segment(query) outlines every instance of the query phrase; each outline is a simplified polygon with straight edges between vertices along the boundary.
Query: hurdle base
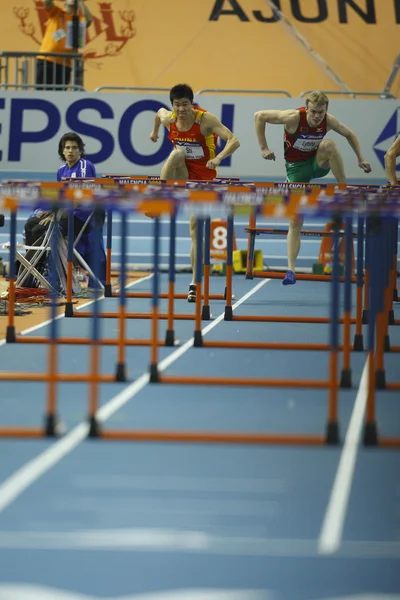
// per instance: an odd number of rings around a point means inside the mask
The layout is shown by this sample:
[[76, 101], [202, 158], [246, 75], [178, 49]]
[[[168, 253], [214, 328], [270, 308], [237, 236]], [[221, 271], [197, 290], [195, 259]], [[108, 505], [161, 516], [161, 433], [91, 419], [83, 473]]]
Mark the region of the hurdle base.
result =
[[391, 350], [390, 340], [390, 336], [387, 334], [384, 339], [384, 352], [390, 352]]
[[127, 381], [126, 364], [124, 363], [117, 363], [116, 371], [115, 380], [119, 382], [125, 382]]
[[194, 335], [194, 344], [193, 342], [194, 347], [201, 347], [203, 346], [203, 342], [202, 335], [201, 331], [195, 330]]
[[73, 317], [74, 315], [73, 306], [72, 302], [66, 302], [65, 307], [64, 316], [67, 317]]
[[381, 370], [377, 370], [375, 373], [375, 385], [376, 389], [386, 389], [386, 383], [385, 370], [383, 369]]
[[150, 383], [158, 383], [160, 380], [157, 363], [153, 364], [150, 365], [150, 377], [149, 379]]
[[209, 305], [203, 305], [202, 310], [202, 320], [210, 320], [211, 316], [210, 307]]
[[388, 324], [390, 325], [395, 325], [394, 310], [392, 309], [388, 311]]
[[352, 374], [351, 369], [342, 369], [341, 375], [340, 386], [341, 388], [345, 388], [346, 389], [352, 388]]
[[363, 443], [366, 446], [374, 446], [378, 445], [378, 435], [377, 428], [375, 420], [374, 422], [366, 423], [364, 428]]
[[362, 315], [362, 324], [368, 324], [369, 320], [369, 309], [364, 309]]
[[227, 306], [225, 307], [224, 316], [224, 320], [227, 321], [232, 321], [233, 319], [233, 313], [232, 306]]
[[112, 288], [111, 284], [107, 283], [106, 283], [104, 287], [104, 297], [110, 298], [111, 296], [112, 298]]
[[47, 414], [45, 420], [44, 435], [47, 437], [56, 437], [57, 433], [57, 420], [56, 415], [52, 414]]
[[98, 422], [95, 416], [90, 416], [89, 419], [89, 428], [88, 437], [91, 438], [98, 438], [100, 435], [100, 431], [99, 427]]
[[354, 338], [353, 351], [360, 352], [364, 350], [363, 338], [363, 334], [355, 334]]
[[6, 333], [6, 342], [9, 343], [15, 343], [16, 341], [16, 335], [15, 326], [7, 326]]
[[174, 346], [175, 344], [175, 334], [173, 328], [172, 330], [168, 330], [166, 331], [165, 342], [165, 346]]
[[335, 445], [339, 444], [340, 439], [339, 436], [339, 426], [337, 421], [333, 421], [335, 422], [328, 422], [326, 429], [326, 444], [331, 445]]

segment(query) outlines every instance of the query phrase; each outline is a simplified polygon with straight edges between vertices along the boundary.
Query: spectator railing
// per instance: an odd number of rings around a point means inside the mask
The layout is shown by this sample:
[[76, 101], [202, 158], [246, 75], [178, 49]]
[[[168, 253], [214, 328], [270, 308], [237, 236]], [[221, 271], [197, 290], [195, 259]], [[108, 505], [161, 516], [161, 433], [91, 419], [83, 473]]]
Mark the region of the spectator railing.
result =
[[[387, 92], [382, 92], [360, 91], [346, 91], [342, 90], [338, 91], [339, 90], [335, 91], [319, 90], [329, 96], [337, 95], [342, 96], [342, 95], [349, 96], [353, 99], [355, 99], [360, 96], [365, 97], [377, 97], [377, 99], [396, 99], [395, 96]], [[313, 90], [306, 90], [300, 94], [300, 97], [304, 97], [310, 94]]]
[[287, 90], [264, 89], [228, 89], [213, 89], [205, 88], [197, 91], [194, 97], [207, 93], [230, 94], [241, 94], [262, 95], [266, 94], [281, 95], [291, 98], [291, 94]]
[[[61, 53], [27, 52], [20, 52], [0, 51], [0, 89], [13, 90], [66, 90], [85, 91], [83, 83], [83, 56], [79, 53], [67, 52]], [[49, 70], [44, 70], [44, 80], [42, 84], [37, 84], [38, 62], [41, 60], [51, 61], [52, 65]], [[56, 66], [56, 60], [60, 68], [62, 83], [56, 84], [51, 80], [55, 80]], [[71, 79], [69, 83], [66, 83], [67, 68], [71, 65]], [[46, 79], [50, 76], [50, 80]]]

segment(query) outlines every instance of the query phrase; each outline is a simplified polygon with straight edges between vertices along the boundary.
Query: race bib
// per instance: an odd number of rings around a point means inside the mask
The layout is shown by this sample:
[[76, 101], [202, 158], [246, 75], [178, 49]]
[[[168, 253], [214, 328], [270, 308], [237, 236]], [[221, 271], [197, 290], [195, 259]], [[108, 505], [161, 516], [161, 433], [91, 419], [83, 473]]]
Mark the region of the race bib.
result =
[[296, 149], [304, 152], [308, 152], [313, 151], [317, 149], [322, 140], [322, 137], [312, 136], [314, 137], [308, 136], [302, 136], [300, 135], [292, 147]]
[[181, 142], [177, 140], [176, 145], [183, 149], [185, 153], [185, 159], [190, 160], [200, 159], [204, 157], [204, 152], [203, 147], [199, 144], [195, 142]]
[[56, 41], [59, 41], [66, 37], [66, 32], [62, 29], [61, 28], [59, 29], [53, 33], [53, 36]]

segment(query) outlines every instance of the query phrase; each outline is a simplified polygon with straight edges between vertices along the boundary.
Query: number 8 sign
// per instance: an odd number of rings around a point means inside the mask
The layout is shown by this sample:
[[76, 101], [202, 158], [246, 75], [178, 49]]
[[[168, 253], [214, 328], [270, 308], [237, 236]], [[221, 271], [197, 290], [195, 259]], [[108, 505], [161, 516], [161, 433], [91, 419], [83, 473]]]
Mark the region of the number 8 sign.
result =
[[[212, 259], [219, 261], [227, 261], [227, 225], [226, 220], [216, 219], [211, 221], [210, 236], [210, 255]], [[233, 250], [236, 250], [236, 240], [234, 235], [233, 238]]]

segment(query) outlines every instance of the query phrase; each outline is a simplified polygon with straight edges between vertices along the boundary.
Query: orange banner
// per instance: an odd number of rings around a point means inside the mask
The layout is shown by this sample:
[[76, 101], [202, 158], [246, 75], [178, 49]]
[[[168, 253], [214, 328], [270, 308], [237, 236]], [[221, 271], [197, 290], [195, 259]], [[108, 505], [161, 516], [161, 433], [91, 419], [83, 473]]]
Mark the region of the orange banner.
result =
[[[382, 91], [399, 49], [397, 41], [400, 18], [400, 6], [398, 0], [274, 0], [288, 20], [288, 24], [275, 18], [267, 0], [205, 0], [196, 3], [171, 0], [166, 7], [164, 0], [141, 2], [130, 0], [85, 0], [93, 16], [93, 22], [88, 30], [85, 50], [85, 88], [90, 91], [102, 86], [169, 87], [179, 82], [188, 82], [196, 91], [204, 88], [233, 89], [287, 90], [293, 97], [308, 89], [339, 90], [339, 86], [314, 57], [317, 52], [349, 88], [356, 91]], [[39, 49], [46, 21], [46, 14], [42, 0], [11, 0], [3, 3], [0, 33], [3, 51], [34, 51]], [[295, 31], [302, 37], [306, 44], [298, 41]]]

